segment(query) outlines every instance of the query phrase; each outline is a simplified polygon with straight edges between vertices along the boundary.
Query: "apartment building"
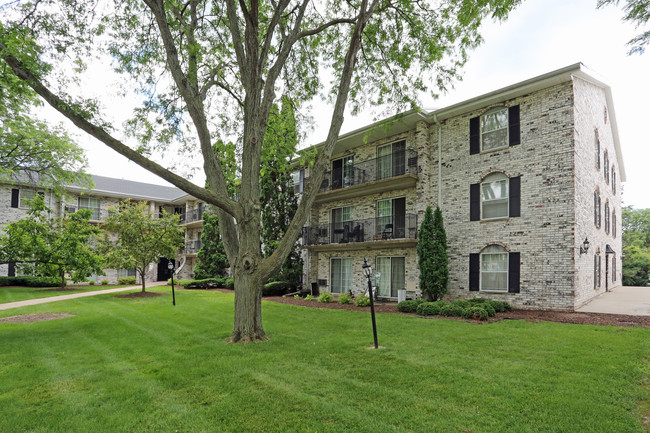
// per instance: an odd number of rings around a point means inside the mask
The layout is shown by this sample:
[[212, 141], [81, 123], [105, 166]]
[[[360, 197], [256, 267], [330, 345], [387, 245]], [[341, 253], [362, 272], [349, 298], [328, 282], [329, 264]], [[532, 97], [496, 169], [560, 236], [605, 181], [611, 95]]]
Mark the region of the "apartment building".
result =
[[[60, 199], [52, 192], [35, 186], [28, 182], [17, 182], [13, 184], [0, 184], [0, 227], [25, 216], [28, 208], [29, 201], [37, 194], [43, 195], [47, 207], [51, 210], [54, 217], [58, 217], [66, 213], [72, 213], [80, 209], [88, 209], [92, 210], [91, 223], [101, 224], [108, 215], [108, 208], [126, 199], [147, 202], [152, 216], [164, 211], [171, 213], [180, 214], [180, 224], [185, 227], [186, 244], [177, 254], [176, 263], [179, 278], [191, 278], [201, 244], [200, 239], [204, 204], [177, 188], [99, 176], [91, 176], [95, 186], [91, 190], [75, 185], [67, 186], [65, 198]], [[150, 264], [146, 277], [146, 281], [161, 281], [170, 278], [166, 258], [161, 258], [159, 262]], [[134, 270], [123, 269], [119, 270], [105, 269], [106, 276], [96, 276], [95, 280], [106, 279], [114, 284], [120, 276], [137, 276]], [[0, 268], [0, 275], [15, 275], [15, 267], [11, 264], [2, 264]]]
[[376, 282], [379, 297], [397, 299], [403, 289], [407, 298], [421, 297], [416, 249], [417, 233], [427, 206], [441, 206], [448, 238], [450, 278], [447, 299], [480, 297], [506, 301], [518, 307], [563, 310], [573, 310], [598, 294], [621, 285], [621, 185], [625, 175], [610, 87], [582, 64], [575, 64], [439, 110], [405, 112], [388, 126], [380, 122], [341, 136], [334, 151], [330, 171], [326, 175], [303, 233], [308, 281], [316, 283], [321, 291], [362, 293], [368, 287], [361, 266], [365, 257], [379, 274]]

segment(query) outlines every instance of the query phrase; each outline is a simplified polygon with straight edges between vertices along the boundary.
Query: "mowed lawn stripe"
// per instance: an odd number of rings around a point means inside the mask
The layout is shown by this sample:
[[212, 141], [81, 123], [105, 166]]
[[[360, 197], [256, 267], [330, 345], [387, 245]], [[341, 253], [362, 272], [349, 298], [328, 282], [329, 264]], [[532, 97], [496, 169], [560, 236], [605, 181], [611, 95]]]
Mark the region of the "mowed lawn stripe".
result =
[[432, 432], [644, 432], [638, 402], [648, 400], [648, 393], [639, 382], [650, 374], [648, 367], [650, 331], [639, 328], [619, 328], [510, 321], [479, 325], [460, 321], [426, 320], [409, 316], [381, 315], [377, 318], [381, 351], [369, 350], [372, 340], [369, 313], [321, 310], [263, 302], [264, 327], [273, 340], [264, 344], [234, 345], [225, 342], [232, 328], [233, 295], [228, 293], [182, 291], [177, 294], [177, 307], [172, 307], [168, 288], [157, 288], [168, 295], [137, 300], [102, 296], [20, 309], [25, 313], [49, 311], [74, 313], [76, 317], [48, 322], [0, 325], [0, 431], [80, 431], [317, 432]]

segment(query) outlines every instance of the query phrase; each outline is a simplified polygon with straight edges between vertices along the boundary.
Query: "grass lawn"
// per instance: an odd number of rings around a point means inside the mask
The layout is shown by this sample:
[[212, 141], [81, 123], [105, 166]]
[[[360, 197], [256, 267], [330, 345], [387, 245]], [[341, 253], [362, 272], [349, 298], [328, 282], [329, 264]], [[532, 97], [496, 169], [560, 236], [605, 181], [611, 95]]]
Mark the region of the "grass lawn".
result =
[[0, 323], [0, 432], [452, 432], [463, 433], [522, 432], [615, 433], [644, 432], [643, 416], [649, 416], [650, 330], [505, 320], [490, 325], [386, 314], [376, 317], [381, 351], [367, 349], [372, 343], [371, 320], [367, 313], [304, 308], [264, 302], [264, 323], [271, 342], [237, 346], [225, 342], [232, 329], [233, 294], [215, 292], [179, 291], [176, 308], [171, 306], [171, 296], [140, 299], [117, 299], [111, 294], [1, 312], [0, 316], [47, 312], [76, 314], [72, 318], [25, 324]]
[[7, 303], [39, 298], [64, 295], [109, 289], [120, 287], [125, 287], [120, 285], [85, 285], [83, 286], [67, 286], [66, 288], [71, 290], [58, 291], [56, 287], [0, 287], [0, 303]]

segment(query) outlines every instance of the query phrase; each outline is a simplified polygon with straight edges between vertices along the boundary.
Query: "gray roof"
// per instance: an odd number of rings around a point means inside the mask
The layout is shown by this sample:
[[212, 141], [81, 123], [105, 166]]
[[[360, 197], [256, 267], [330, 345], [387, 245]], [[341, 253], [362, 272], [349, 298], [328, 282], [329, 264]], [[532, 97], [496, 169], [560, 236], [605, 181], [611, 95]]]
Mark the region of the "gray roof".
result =
[[[95, 183], [95, 187], [90, 190], [88, 194], [95, 194], [100, 195], [159, 201], [170, 202], [187, 195], [185, 192], [175, 187], [165, 186], [108, 177], [93, 175], [91, 180]], [[73, 190], [82, 191], [87, 189], [77, 185], [71, 185], [69, 189]]]

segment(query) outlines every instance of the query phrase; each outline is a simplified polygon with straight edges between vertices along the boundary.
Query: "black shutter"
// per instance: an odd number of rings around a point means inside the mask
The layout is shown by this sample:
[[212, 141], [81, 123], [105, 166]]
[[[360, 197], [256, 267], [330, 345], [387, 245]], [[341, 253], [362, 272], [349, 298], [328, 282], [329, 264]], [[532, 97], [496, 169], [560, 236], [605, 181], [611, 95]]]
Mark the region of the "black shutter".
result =
[[512, 146], [520, 144], [520, 105], [509, 107], [508, 111], [509, 123], [509, 146]]
[[7, 276], [11, 277], [15, 277], [15, 262], [9, 262], [8, 265], [8, 274]]
[[17, 189], [12, 189], [11, 202], [11, 207], [14, 208], [18, 208], [19, 204], [19, 190]]
[[475, 154], [480, 153], [480, 117], [475, 117], [470, 119], [470, 154]]
[[508, 293], [520, 293], [520, 252], [510, 252], [509, 255], [509, 265], [508, 288]]
[[470, 184], [470, 221], [480, 221], [480, 183]]
[[520, 176], [509, 178], [510, 197], [509, 198], [509, 217], [520, 217], [520, 203], [521, 199], [520, 184]]
[[480, 271], [480, 255], [476, 253], [471, 253], [469, 257], [469, 291], [479, 291]]

